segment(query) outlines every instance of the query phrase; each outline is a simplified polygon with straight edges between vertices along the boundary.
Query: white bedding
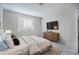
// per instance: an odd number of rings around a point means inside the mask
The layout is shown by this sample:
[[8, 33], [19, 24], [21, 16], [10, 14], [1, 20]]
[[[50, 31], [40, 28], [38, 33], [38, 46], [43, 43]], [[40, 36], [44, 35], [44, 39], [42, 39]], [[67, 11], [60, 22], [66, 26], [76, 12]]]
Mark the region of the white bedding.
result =
[[42, 38], [35, 36], [30, 36], [30, 38], [31, 38], [37, 42], [39, 46], [40, 50], [40, 52], [41, 52], [51, 45], [51, 42], [43, 38]]
[[23, 54], [25, 51], [27, 55], [28, 53], [28, 45], [27, 47], [26, 43], [23, 43], [25, 42], [21, 39], [19, 39], [20, 41], [20, 45], [18, 46], [14, 46], [14, 48], [10, 49], [9, 49], [6, 51], [0, 51], [0, 55], [14, 55]]
[[29, 54], [34, 54], [40, 51], [40, 50], [37, 45], [35, 41], [34, 41], [28, 37], [23, 36], [21, 37], [24, 41], [24, 43], [25, 41], [28, 46], [29, 50]]
[[34, 54], [35, 53], [44, 51], [44, 50], [52, 44], [50, 44], [51, 42], [45, 39], [35, 36], [29, 36], [27, 37], [25, 36], [20, 37], [28, 44], [29, 48], [29, 50], [30, 54]]
[[29, 37], [25, 36], [23, 36], [19, 38], [20, 41], [20, 45], [16, 46], [13, 47], [15, 48], [9, 49], [6, 51], [0, 51], [0, 55], [13, 55], [24, 54], [28, 54], [32, 55], [30, 54], [40, 53], [46, 49], [47, 47], [51, 46], [50, 41], [47, 40], [36, 36], [27, 36]]

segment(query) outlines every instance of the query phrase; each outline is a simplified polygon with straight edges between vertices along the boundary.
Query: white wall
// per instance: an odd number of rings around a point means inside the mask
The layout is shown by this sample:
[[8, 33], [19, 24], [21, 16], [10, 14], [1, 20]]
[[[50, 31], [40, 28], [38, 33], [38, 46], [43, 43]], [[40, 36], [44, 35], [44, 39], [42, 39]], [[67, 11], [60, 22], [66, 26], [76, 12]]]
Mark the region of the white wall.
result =
[[2, 7], [0, 3], [0, 21], [1, 25], [0, 25], [2, 29], [3, 22], [2, 21], [2, 14], [3, 10], [2, 12]]
[[1, 20], [1, 4], [0, 6], [0, 22]]
[[46, 27], [46, 23], [50, 21], [53, 21], [58, 20], [59, 22], [59, 32], [61, 37], [59, 38], [64, 41], [64, 42], [69, 48], [75, 52], [79, 51], [78, 50], [78, 40], [75, 38], [77, 37], [76, 34], [77, 34], [76, 31], [76, 23], [75, 14], [75, 10], [78, 9], [78, 6], [71, 6], [68, 8], [60, 11], [54, 15], [53, 15], [43, 18], [42, 23], [42, 30], [43, 32], [47, 30]]
[[25, 15], [20, 13], [19, 13], [7, 10], [4, 9], [3, 12], [3, 28], [6, 29], [10, 29], [14, 32], [12, 33], [16, 33], [15, 34], [20, 36], [21, 35], [29, 35], [33, 34], [34, 35], [41, 36], [41, 27], [40, 29], [41, 25], [41, 18], [27, 15], [24, 16], [29, 17], [30, 17], [34, 19], [34, 32], [30, 32], [32, 33], [25, 31], [27, 30], [19, 31], [18, 28], [18, 21], [19, 15]]

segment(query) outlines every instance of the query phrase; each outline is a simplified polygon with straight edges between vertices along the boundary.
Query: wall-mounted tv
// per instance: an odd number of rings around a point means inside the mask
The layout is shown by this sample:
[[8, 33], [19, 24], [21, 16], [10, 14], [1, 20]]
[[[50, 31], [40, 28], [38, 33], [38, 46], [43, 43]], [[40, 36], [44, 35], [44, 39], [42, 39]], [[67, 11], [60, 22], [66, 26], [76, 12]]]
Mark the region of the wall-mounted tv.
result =
[[58, 22], [59, 21], [54, 21], [50, 22], [47, 22], [47, 29], [50, 30], [58, 30], [59, 29]]

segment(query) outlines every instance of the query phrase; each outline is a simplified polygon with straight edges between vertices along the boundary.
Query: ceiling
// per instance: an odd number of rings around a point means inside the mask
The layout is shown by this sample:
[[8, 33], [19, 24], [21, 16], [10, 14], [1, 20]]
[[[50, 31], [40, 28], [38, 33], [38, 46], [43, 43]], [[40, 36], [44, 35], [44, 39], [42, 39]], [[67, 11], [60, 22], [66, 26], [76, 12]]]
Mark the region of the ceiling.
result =
[[45, 3], [41, 6], [40, 7], [39, 3], [2, 3], [2, 7], [6, 9], [12, 10], [18, 12], [30, 15], [41, 17], [45, 17], [49, 15], [53, 15], [60, 11], [64, 9], [70, 8], [70, 6], [79, 5], [77, 4], [62, 3]]

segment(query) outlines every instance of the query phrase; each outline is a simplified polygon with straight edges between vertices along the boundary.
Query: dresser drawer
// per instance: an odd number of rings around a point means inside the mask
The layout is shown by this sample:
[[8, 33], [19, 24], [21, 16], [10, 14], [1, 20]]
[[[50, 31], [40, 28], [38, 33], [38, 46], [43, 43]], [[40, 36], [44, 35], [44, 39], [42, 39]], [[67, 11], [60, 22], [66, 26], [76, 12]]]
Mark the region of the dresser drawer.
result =
[[49, 32], [44, 32], [43, 35], [43, 37], [49, 40], [54, 41], [59, 41], [59, 33]]

